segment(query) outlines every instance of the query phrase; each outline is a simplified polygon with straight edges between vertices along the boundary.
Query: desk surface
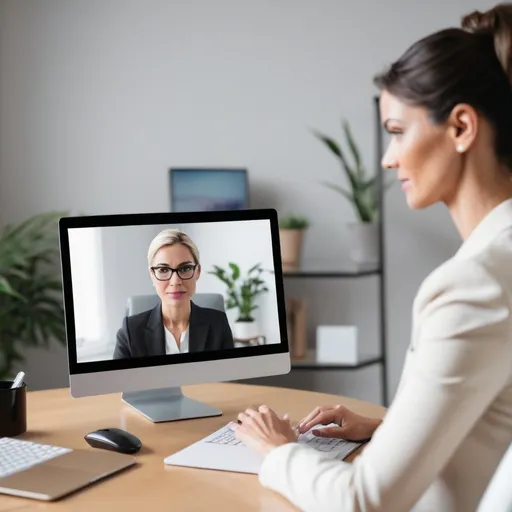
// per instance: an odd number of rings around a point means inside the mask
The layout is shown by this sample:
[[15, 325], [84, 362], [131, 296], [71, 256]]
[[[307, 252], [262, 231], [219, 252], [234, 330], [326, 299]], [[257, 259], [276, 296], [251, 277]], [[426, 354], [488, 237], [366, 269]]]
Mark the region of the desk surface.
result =
[[184, 386], [183, 391], [185, 395], [212, 405], [222, 410], [224, 415], [217, 417], [153, 424], [121, 400], [119, 394], [73, 399], [68, 389], [28, 392], [28, 429], [21, 439], [75, 448], [92, 449], [83, 439], [86, 433], [100, 428], [117, 427], [131, 432], [141, 439], [143, 447], [136, 456], [138, 462], [134, 467], [97, 483], [58, 501], [49, 503], [0, 495], [0, 512], [14, 510], [20, 512], [55, 510], [94, 512], [118, 510], [124, 511], [199, 511], [233, 510], [278, 512], [296, 510], [286, 499], [260, 486], [256, 475], [167, 466], [162, 462], [165, 457], [208, 435], [225, 424], [248, 406], [265, 404], [273, 408], [280, 414], [289, 413], [292, 421], [298, 420], [318, 405], [341, 403], [363, 415], [379, 418], [384, 415], [385, 408], [352, 399], [332, 395], [300, 390], [228, 383]]

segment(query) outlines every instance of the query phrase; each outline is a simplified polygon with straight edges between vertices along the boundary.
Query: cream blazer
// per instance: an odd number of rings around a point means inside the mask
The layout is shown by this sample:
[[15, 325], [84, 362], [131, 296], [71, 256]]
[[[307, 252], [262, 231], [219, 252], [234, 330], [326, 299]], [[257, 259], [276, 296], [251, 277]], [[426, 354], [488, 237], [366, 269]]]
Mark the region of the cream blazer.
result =
[[274, 448], [265, 458], [259, 474], [261, 484], [282, 494], [301, 509], [307, 511], [368, 512], [372, 511], [401, 512], [470, 512], [475, 510], [499, 462], [512, 440], [512, 198], [499, 205], [483, 219], [454, 256], [429, 275], [421, 285], [413, 305], [412, 336], [398, 390], [384, 420], [363, 452], [352, 464], [328, 460], [312, 448], [294, 443]]

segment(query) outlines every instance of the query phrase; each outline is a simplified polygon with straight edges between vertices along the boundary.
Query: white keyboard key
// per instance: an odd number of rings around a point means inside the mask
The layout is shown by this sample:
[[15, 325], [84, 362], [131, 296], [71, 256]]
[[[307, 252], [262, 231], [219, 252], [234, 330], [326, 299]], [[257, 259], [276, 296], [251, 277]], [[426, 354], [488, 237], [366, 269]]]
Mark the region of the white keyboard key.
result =
[[63, 447], [44, 444], [5, 437], [0, 439], [0, 478], [19, 472], [45, 461], [72, 451], [72, 449]]

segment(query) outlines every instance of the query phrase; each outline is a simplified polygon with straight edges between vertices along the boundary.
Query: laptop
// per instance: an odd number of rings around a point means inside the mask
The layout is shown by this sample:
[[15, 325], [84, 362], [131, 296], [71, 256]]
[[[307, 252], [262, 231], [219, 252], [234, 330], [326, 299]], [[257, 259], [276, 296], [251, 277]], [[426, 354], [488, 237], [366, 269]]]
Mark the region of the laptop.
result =
[[[220, 470], [245, 473], [258, 474], [260, 468], [263, 461], [263, 457], [246, 446], [237, 439], [233, 431], [226, 425], [210, 435], [191, 445], [165, 458], [164, 463], [168, 465]], [[338, 438], [319, 437], [312, 434], [312, 430], [299, 435], [297, 442], [308, 446], [323, 453], [325, 457], [342, 461], [364, 443], [362, 442], [353, 442]], [[332, 424], [313, 428], [318, 429], [337, 425]]]
[[27, 498], [49, 501], [55, 500], [87, 486], [97, 481], [134, 465], [137, 460], [132, 456], [110, 451], [97, 451], [67, 448], [6, 437], [0, 439], [0, 493]]

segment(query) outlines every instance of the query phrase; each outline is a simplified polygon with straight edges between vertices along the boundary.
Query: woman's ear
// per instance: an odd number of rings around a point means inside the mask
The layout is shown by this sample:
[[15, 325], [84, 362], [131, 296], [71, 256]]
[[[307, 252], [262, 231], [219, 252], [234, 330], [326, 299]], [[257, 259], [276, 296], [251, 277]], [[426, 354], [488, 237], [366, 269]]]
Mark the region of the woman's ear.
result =
[[200, 277], [201, 273], [201, 265], [197, 264], [199, 265], [196, 268], [196, 279], [198, 279]]
[[454, 148], [457, 152], [462, 153], [468, 150], [476, 138], [479, 125], [479, 118], [477, 112], [472, 106], [464, 104], [459, 104], [454, 107], [451, 112], [447, 122], [449, 123], [449, 134], [453, 142]]

